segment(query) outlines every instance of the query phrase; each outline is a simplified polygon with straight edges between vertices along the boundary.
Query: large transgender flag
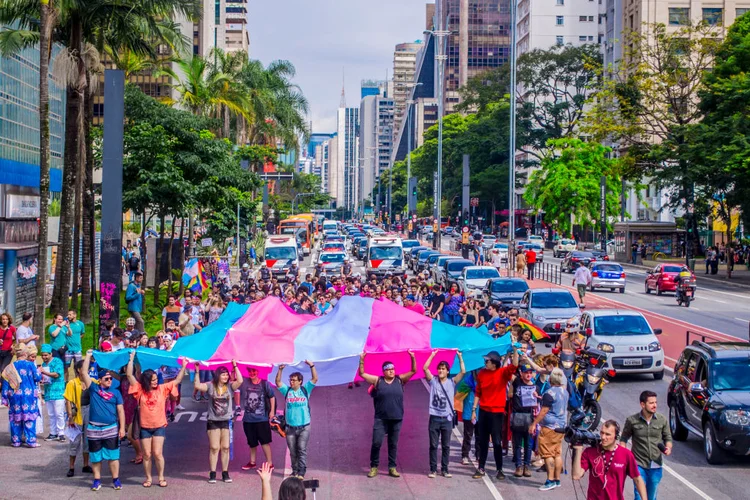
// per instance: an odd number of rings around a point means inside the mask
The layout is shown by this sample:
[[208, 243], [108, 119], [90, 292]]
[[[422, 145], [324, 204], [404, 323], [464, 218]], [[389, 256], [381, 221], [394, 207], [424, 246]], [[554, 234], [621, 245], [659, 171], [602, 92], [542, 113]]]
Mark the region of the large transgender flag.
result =
[[[409, 349], [415, 351], [417, 359], [417, 378], [423, 376], [422, 366], [433, 349], [440, 349], [432, 365], [433, 371], [441, 360], [449, 361], [453, 372], [459, 371], [455, 351], [462, 350], [467, 371], [484, 365], [482, 356], [493, 349], [504, 355], [511, 349], [509, 335], [494, 339], [484, 326], [479, 328], [457, 327], [433, 320], [386, 300], [344, 296], [330, 314], [320, 317], [297, 314], [275, 297], [269, 297], [248, 307], [231, 304], [218, 320], [199, 333], [179, 340], [173, 350], [168, 352], [144, 348], [137, 349], [136, 359], [144, 369], [179, 365], [178, 358], [182, 356], [201, 361], [203, 365], [212, 369], [236, 360], [241, 367], [254, 367], [273, 382], [279, 364], [289, 365], [285, 372], [300, 371], [309, 380], [310, 371], [304, 360], [311, 360], [316, 366], [321, 387], [344, 384], [358, 379], [359, 354], [366, 351], [365, 369], [367, 373], [380, 375], [382, 363], [387, 360], [395, 363], [398, 374], [410, 370]], [[117, 370], [127, 363], [130, 349], [109, 353], [95, 353], [96, 362], [102, 367]]]

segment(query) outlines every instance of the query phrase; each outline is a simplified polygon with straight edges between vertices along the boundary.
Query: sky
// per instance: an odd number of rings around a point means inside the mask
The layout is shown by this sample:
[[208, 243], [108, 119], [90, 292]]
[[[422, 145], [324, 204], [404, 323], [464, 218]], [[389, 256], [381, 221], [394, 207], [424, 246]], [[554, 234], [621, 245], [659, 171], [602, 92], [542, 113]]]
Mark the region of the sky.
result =
[[250, 57], [266, 64], [276, 59], [286, 59], [295, 65], [297, 74], [294, 80], [300, 87], [309, 102], [312, 131], [317, 133], [336, 132], [336, 113], [341, 97], [342, 77], [345, 77], [346, 100], [349, 107], [359, 106], [361, 79], [381, 79], [392, 78], [393, 52], [396, 44], [422, 39], [425, 22], [425, 5], [431, 0], [249, 0]]

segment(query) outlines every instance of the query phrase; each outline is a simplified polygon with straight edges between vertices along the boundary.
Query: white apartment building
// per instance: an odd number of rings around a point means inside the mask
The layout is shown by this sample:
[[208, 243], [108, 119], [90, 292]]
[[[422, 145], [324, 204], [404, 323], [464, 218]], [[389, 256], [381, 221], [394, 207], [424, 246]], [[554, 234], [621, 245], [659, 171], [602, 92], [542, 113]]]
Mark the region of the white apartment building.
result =
[[396, 45], [394, 53], [393, 66], [393, 90], [388, 95], [392, 95], [394, 103], [394, 122], [393, 129], [396, 134], [404, 118], [408, 97], [411, 91], [410, 85], [414, 84], [417, 61], [417, 56], [425, 44], [420, 40], [412, 43], [403, 43]]
[[518, 0], [517, 5], [517, 56], [535, 49], [547, 49], [555, 45], [580, 45], [592, 43], [600, 43], [600, 34], [604, 33], [605, 17], [599, 15], [604, 13], [605, 6], [600, 6], [599, 0]]
[[357, 210], [358, 206], [359, 140], [358, 134], [359, 124], [359, 108], [342, 107], [338, 109], [337, 122], [337, 154], [335, 168], [333, 162], [329, 159], [332, 183], [335, 175], [335, 196], [337, 203], [337, 207], [343, 207], [350, 213]]

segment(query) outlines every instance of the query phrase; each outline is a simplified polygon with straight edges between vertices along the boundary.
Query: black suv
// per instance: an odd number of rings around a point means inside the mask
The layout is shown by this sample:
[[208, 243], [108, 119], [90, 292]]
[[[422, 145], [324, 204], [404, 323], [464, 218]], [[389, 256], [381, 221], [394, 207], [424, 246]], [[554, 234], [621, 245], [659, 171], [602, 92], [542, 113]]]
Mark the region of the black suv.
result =
[[689, 432], [703, 438], [706, 460], [711, 464], [719, 464], [725, 461], [730, 454], [745, 455], [750, 452], [750, 342], [707, 342], [695, 340], [684, 349], [676, 365], [673, 379], [669, 387], [668, 398], [670, 427], [674, 440], [685, 441]]

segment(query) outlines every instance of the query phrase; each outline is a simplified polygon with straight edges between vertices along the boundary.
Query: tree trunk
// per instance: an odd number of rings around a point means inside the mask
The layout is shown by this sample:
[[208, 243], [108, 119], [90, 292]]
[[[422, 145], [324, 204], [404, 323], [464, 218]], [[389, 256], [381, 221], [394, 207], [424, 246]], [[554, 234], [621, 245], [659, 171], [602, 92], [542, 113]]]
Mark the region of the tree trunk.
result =
[[142, 228], [140, 240], [141, 240], [140, 254], [140, 258], [141, 272], [143, 276], [142, 288], [145, 290], [147, 286], [146, 284], [147, 274], [147, 268], [146, 263], [147, 255], [146, 232], [146, 228], [152, 217], [149, 217], [147, 221], [145, 211], [142, 214]]
[[223, 105], [222, 107], [223, 123], [223, 137], [229, 140], [231, 131], [230, 130], [230, 123], [231, 121], [229, 109], [227, 106]]
[[185, 255], [184, 234], [185, 224], [185, 220], [183, 216], [181, 219], [181, 225], [179, 237], [181, 250], [180, 277], [178, 295], [182, 297], [184, 290], [184, 284], [182, 280], [182, 275], [184, 271]]
[[154, 306], [160, 307], [160, 275], [159, 271], [161, 262], [163, 255], [162, 248], [164, 239], [165, 227], [165, 214], [160, 214], [160, 224], [159, 235], [155, 255], [155, 282], [153, 298]]
[[38, 240], [38, 268], [34, 312], [33, 329], [40, 337], [42, 343], [46, 342], [45, 321], [46, 288], [47, 274], [48, 218], [50, 179], [50, 164], [49, 145], [50, 141], [49, 122], [49, 57], [51, 48], [50, 43], [52, 27], [49, 0], [41, 0], [40, 31], [39, 48], [40, 52], [39, 79], [40, 161], [40, 218]]
[[169, 271], [167, 292], [168, 296], [173, 294], [172, 285], [173, 287], [172, 259], [173, 245], [174, 241], [175, 233], [176, 216], [172, 215], [171, 234], [169, 242], [167, 260], [167, 267]]
[[93, 185], [93, 169], [94, 165], [93, 152], [93, 142], [91, 136], [91, 125], [93, 121], [93, 97], [89, 91], [91, 75], [87, 71], [87, 91], [84, 96], [85, 106], [85, 136], [86, 158], [84, 176], [83, 195], [81, 199], [83, 210], [81, 217], [83, 247], [81, 273], [82, 288], [81, 295], [81, 321], [88, 324], [92, 319], [92, 297], [92, 292], [95, 288], [95, 223]]
[[195, 254], [195, 249], [194, 226], [194, 215], [191, 209], [189, 216], [188, 223], [188, 256], [193, 257]]
[[88, 91], [87, 85], [88, 83], [86, 67], [81, 63], [78, 68], [83, 72], [79, 74], [79, 106], [76, 118], [78, 123], [78, 163], [76, 167], [75, 199], [74, 218], [73, 253], [71, 308], [78, 313], [78, 290], [81, 267], [79, 263], [81, 259], [81, 237], [83, 202], [83, 189], [86, 171], [86, 132], [87, 128], [85, 120], [86, 98]]

